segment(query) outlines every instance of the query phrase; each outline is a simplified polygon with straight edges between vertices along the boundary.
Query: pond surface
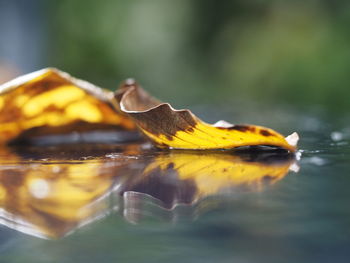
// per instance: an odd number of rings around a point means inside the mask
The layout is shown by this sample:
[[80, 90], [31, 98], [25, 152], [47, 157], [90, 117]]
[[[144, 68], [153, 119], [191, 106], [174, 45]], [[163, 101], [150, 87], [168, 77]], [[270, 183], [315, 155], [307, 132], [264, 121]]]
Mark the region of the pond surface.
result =
[[350, 156], [350, 131], [344, 128], [337, 130], [300, 128], [301, 144], [297, 156], [266, 150], [262, 152], [251, 151], [229, 152], [189, 152], [156, 150], [146, 143], [130, 144], [78, 144], [55, 146], [20, 146], [0, 149], [0, 262], [224, 262], [347, 262], [350, 255], [349, 162]]

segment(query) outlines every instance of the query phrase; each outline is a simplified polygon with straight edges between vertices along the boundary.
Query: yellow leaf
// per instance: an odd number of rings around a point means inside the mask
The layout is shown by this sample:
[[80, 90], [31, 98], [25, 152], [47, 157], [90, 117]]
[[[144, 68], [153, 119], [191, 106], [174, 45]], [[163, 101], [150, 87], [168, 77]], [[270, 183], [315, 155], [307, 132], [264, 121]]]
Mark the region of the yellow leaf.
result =
[[221, 121], [213, 125], [206, 123], [187, 110], [174, 110], [169, 103], [162, 103], [149, 95], [132, 80], [127, 80], [115, 94], [95, 86], [89, 83], [72, 77], [67, 74], [56, 69], [47, 68], [18, 78], [0, 86], [0, 143], [7, 143], [13, 140], [55, 134], [66, 134], [75, 131], [80, 132], [102, 130], [124, 130], [128, 131], [135, 130], [136, 126], [151, 140], [160, 148], [193, 149], [230, 149], [243, 146], [260, 146], [265, 145], [283, 148], [294, 153], [298, 138], [296, 134], [286, 138], [274, 130], [260, 126], [248, 125], [234, 125]]
[[120, 103], [121, 110], [130, 116], [135, 122], [143, 133], [159, 147], [164, 148], [191, 149], [230, 149], [243, 146], [250, 146], [263, 145], [279, 147], [283, 148], [292, 152], [296, 151], [297, 134], [294, 137], [294, 142], [287, 141], [282, 135], [271, 129], [259, 126], [249, 125], [232, 125], [222, 121], [218, 122], [215, 126], [205, 123], [188, 110], [174, 110], [169, 103], [162, 103], [150, 96], [132, 80], [127, 80], [116, 93], [116, 97]]
[[52, 68], [47, 68], [18, 78], [0, 86], [0, 144], [5, 143], [20, 136], [26, 137], [53, 134], [69, 133], [73, 131], [102, 130], [132, 130], [136, 127], [130, 120], [119, 111], [119, 107], [113, 96], [113, 93], [97, 87], [87, 82], [72, 77], [68, 74]]

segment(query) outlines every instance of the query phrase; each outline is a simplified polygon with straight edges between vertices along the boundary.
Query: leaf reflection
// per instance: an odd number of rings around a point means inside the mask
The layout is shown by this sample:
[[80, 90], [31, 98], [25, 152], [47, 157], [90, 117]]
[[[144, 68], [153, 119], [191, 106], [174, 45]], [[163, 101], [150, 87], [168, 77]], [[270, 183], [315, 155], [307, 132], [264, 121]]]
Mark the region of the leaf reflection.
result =
[[67, 235], [82, 226], [117, 210], [130, 222], [136, 222], [146, 214], [157, 216], [170, 216], [176, 206], [184, 205], [190, 209], [195, 205], [208, 203], [208, 197], [233, 193], [239, 190], [247, 191], [261, 191], [264, 185], [274, 183], [283, 178], [295, 162], [294, 157], [289, 154], [258, 153], [229, 153], [225, 152], [197, 153], [176, 151], [168, 152], [147, 149], [146, 145], [133, 144], [129, 145], [74, 145], [43, 147], [0, 148], [0, 223], [21, 232], [44, 238], [57, 238]]

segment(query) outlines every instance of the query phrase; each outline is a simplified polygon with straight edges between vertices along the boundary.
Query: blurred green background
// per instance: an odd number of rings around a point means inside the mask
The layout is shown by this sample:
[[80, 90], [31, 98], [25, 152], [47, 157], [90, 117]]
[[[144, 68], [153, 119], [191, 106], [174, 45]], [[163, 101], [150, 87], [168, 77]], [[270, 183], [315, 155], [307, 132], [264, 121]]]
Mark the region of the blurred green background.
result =
[[48, 66], [54, 66], [105, 88], [116, 89], [121, 81], [128, 77], [135, 77], [149, 92], [162, 99], [173, 103], [178, 107], [190, 107], [194, 105], [225, 105], [229, 107], [248, 107], [249, 103], [265, 105], [279, 105], [301, 110], [317, 109], [332, 114], [346, 115], [349, 109], [350, 90], [348, 86], [350, 75], [350, 2], [329, 0], [309, 1], [286, 0], [282, 1], [244, 0], [219, 1], [205, 0], [183, 0], [175, 1], [153, 0], [126, 1], [118, 0], [102, 0], [20, 1], [0, 0], [1, 34], [0, 58], [3, 80], [8, 72], [24, 73]]

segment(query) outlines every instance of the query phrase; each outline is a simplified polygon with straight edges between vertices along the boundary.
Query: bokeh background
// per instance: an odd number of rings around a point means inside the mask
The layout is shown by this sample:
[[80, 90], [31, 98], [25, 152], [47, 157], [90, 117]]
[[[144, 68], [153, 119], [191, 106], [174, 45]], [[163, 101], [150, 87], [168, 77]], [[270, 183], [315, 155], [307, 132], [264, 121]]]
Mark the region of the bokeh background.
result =
[[[350, 237], [349, 182], [350, 102], [350, 1], [342, 0], [84, 0], [0, 0], [0, 83], [19, 75], [46, 67], [53, 66], [105, 88], [115, 90], [124, 78], [134, 77], [153, 95], [171, 103], [177, 108], [189, 108], [209, 122], [225, 119], [234, 123], [253, 123], [273, 128], [286, 135], [294, 131], [300, 134], [299, 151], [302, 155], [299, 174], [291, 174], [270, 188], [258, 193], [242, 193], [234, 190], [231, 195], [195, 207], [206, 212], [196, 214], [196, 221], [176, 224], [159, 223], [155, 217], [137, 226], [125, 223], [114, 211], [104, 219], [85, 226], [71, 236], [58, 241], [44, 241], [20, 234], [0, 226], [0, 262], [7, 262], [83, 262], [128, 262], [132, 261], [177, 262], [185, 255], [188, 262], [348, 262]], [[1, 172], [10, 174], [15, 164], [6, 164]], [[19, 180], [11, 180], [17, 185]]]
[[350, 93], [348, 85], [350, 78], [350, 2], [327, 0], [309, 1], [286, 0], [282, 1], [244, 0], [217, 1], [209, 0], [183, 0], [175, 1], [153, 0], [105, 0], [101, 1], [81, 0], [42, 1], [38, 0], [0, 0], [0, 81], [3, 82], [15, 76], [49, 66], [56, 67], [108, 89], [116, 89], [121, 81], [128, 77], [134, 77], [152, 94], [179, 107], [195, 108], [199, 105], [215, 105], [219, 107], [247, 109], [251, 106], [256, 110], [271, 104], [274, 110], [286, 108], [303, 112], [317, 111], [337, 117], [348, 114]]

